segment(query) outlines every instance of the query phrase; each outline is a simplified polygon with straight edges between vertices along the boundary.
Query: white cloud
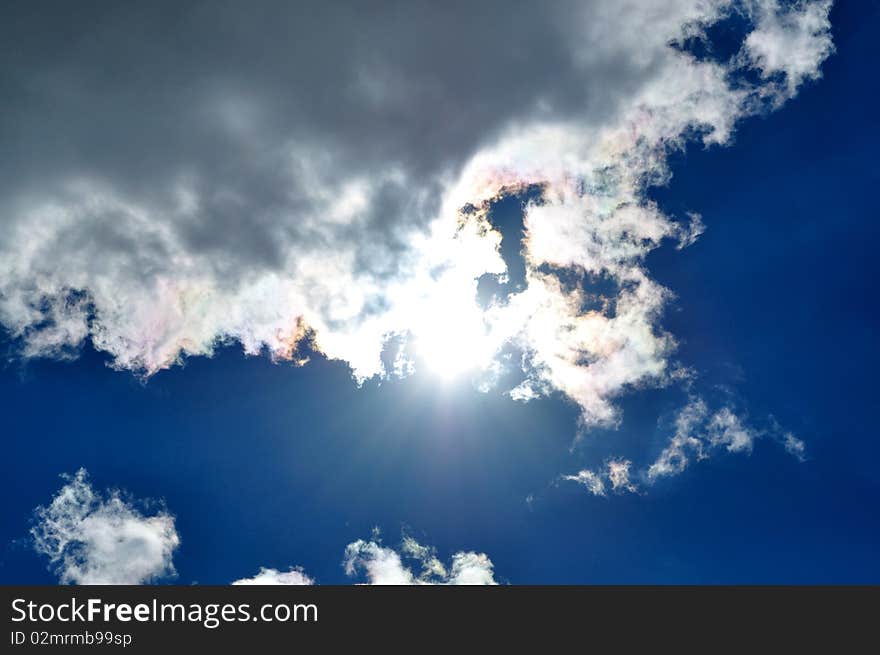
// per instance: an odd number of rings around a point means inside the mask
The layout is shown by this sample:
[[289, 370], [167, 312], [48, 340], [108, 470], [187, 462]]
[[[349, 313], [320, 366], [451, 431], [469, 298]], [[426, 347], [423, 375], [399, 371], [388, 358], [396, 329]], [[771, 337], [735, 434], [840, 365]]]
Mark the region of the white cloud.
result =
[[648, 468], [647, 477], [651, 480], [664, 476], [673, 475], [679, 473], [685, 469], [689, 461], [689, 452], [699, 459], [705, 458], [703, 440], [694, 436], [698, 426], [705, 421], [708, 410], [706, 403], [700, 398], [691, 398], [687, 405], [680, 410], [675, 421], [675, 433], [656, 461]]
[[[398, 551], [381, 545], [377, 530], [371, 541], [358, 540], [349, 544], [345, 550], [343, 564], [346, 574], [353, 577], [363, 574], [370, 585], [495, 585], [492, 561], [484, 554], [470, 551], [454, 553], [448, 566], [439, 560], [434, 549], [421, 544], [409, 536], [405, 536]], [[291, 568], [287, 573], [261, 567], [257, 576], [235, 581], [232, 585], [312, 585], [316, 582], [299, 567]], [[404, 560], [412, 561], [412, 566], [407, 565]]]
[[620, 491], [624, 490], [632, 492], [635, 492], [637, 488], [631, 480], [630, 473], [632, 462], [624, 459], [611, 459], [607, 465], [607, 475], [614, 491]]
[[58, 492], [49, 505], [35, 509], [35, 523], [31, 531], [36, 551], [48, 557], [62, 583], [85, 584], [142, 584], [175, 574], [172, 556], [180, 541], [171, 515], [163, 510], [147, 517], [116, 490], [103, 494], [94, 490], [84, 469], [80, 469]]
[[638, 491], [638, 488], [631, 478], [632, 461], [621, 458], [613, 458], [608, 460], [599, 472], [595, 472], [589, 469], [584, 469], [573, 475], [562, 475], [561, 479], [575, 482], [584, 486], [591, 493], [596, 496], [607, 496], [607, 484], [610, 484], [611, 491], [619, 493], [625, 491], [634, 493]]
[[707, 439], [712, 446], [724, 446], [729, 452], [750, 452], [753, 446], [753, 442], [756, 437], [755, 431], [743, 424], [739, 416], [733, 413], [729, 408], [725, 407], [712, 416], [708, 425]]
[[589, 492], [596, 496], [605, 496], [605, 485], [601, 476], [590, 470], [584, 469], [573, 475], [563, 475], [561, 479], [576, 482], [587, 488]]
[[661, 477], [679, 474], [688, 466], [691, 458], [699, 460], [707, 458], [714, 448], [723, 448], [729, 452], [740, 453], [750, 453], [757, 438], [768, 437], [783, 444], [785, 450], [803, 462], [806, 444], [789, 432], [783, 432], [774, 418], [770, 418], [769, 427], [760, 429], [750, 425], [730, 407], [723, 407], [711, 414], [703, 398], [694, 396], [678, 413], [675, 422], [675, 431], [658, 457], [643, 474], [650, 483]]
[[785, 6], [777, 0], [758, 0], [748, 4], [756, 19], [756, 27], [745, 40], [742, 55], [757, 67], [765, 78], [780, 74], [785, 75], [781, 93], [785, 97], [793, 97], [801, 84], [806, 80], [817, 78], [821, 74], [815, 62], [826, 59], [834, 50], [830, 32], [829, 12], [834, 1], [828, 0]]
[[799, 439], [789, 432], [783, 435], [783, 443], [786, 451], [802, 462], [806, 460], [806, 446], [803, 440]]
[[[381, 350], [392, 336], [406, 340], [408, 356], [394, 358], [397, 373], [410, 372], [414, 361], [446, 377], [497, 370], [501, 349], [512, 344], [523, 352], [521, 380], [509, 393], [522, 401], [558, 390], [579, 405], [583, 426], [617, 424], [616, 398], [630, 389], [667, 382], [675, 339], [659, 325], [670, 292], [651, 278], [643, 261], [666, 240], [688, 246], [703, 229], [698, 218], [678, 222], [646, 199], [646, 185], [668, 181], [667, 155], [698, 135], [706, 145], [727, 143], [738, 120], [792, 96], [804, 80], [815, 79], [832, 48], [825, 0], [786, 5], [769, 0], [642, 3], [599, 0], [510, 10], [505, 3], [463, 16], [426, 5], [391, 20], [379, 8], [369, 16], [289, 6], [277, 16], [243, 19], [234, 8], [212, 12], [209, 33], [199, 9], [184, 10], [168, 43], [202, 41], [209, 55], [171, 73], [142, 42], [111, 51], [134, 69], [146, 71], [101, 94], [88, 91], [106, 53], [100, 47], [75, 49], [60, 62], [34, 58], [25, 74], [61, 86], [3, 97], [19, 137], [0, 157], [0, 164], [20, 173], [1, 182], [0, 320], [29, 356], [66, 356], [86, 341], [109, 355], [114, 366], [148, 375], [236, 340], [249, 355], [267, 351], [276, 359], [300, 361], [297, 347], [307, 336], [327, 357], [348, 362], [357, 381], [385, 373]], [[478, 277], [508, 273], [499, 251], [500, 236], [485, 218], [486, 203], [508, 191], [540, 184], [543, 198], [525, 207], [525, 287], [483, 309], [475, 300]], [[695, 58], [669, 44], [697, 34], [738, 9], [753, 22], [739, 55], [728, 62]], [[655, 468], [655, 476], [682, 466], [691, 444], [684, 437]], [[562, 283], [553, 269], [607, 282], [607, 291]], [[746, 448], [747, 434], [719, 425], [717, 435], [732, 450]], [[113, 18], [89, 23], [110, 30], [94, 44], [114, 43]], [[756, 85], [736, 77], [749, 65], [764, 75]], [[265, 56], [258, 67], [248, 66], [256, 42]], [[166, 80], [161, 88], [138, 87], [140, 78]], [[318, 27], [324, 39], [296, 38]], [[289, 57], [289, 43], [299, 43], [299, 57]], [[45, 144], [70, 144], [62, 152]]]
[[410, 570], [405, 567], [399, 554], [389, 548], [383, 547], [372, 541], [357, 540], [346, 547], [345, 557], [343, 561], [346, 573], [350, 576], [355, 576], [359, 569], [365, 573], [370, 584], [383, 585], [409, 585], [416, 584], [416, 578]]
[[494, 580], [493, 564], [486, 554], [471, 552], [456, 552], [452, 558], [452, 564], [449, 572], [447, 585], [494, 585], [498, 583]]
[[645, 468], [634, 471], [632, 461], [622, 458], [609, 458], [599, 471], [584, 469], [575, 474], [562, 475], [560, 479], [580, 483], [595, 496], [607, 496], [608, 484], [613, 492], [627, 491], [634, 493], [640, 491], [636, 481], [651, 484], [663, 477], [670, 477], [683, 472], [692, 461], [707, 459], [714, 450], [722, 448], [731, 453], [750, 453], [757, 439], [767, 437], [781, 444], [787, 452], [803, 463], [806, 459], [806, 444], [790, 432], [785, 432], [773, 416], [769, 417], [767, 427], [758, 428], [750, 424], [729, 405], [712, 412], [703, 397], [693, 395], [675, 416], [673, 433], [656, 459]]
[[[434, 550], [420, 544], [410, 537], [406, 537], [401, 547], [400, 553], [375, 541], [357, 540], [346, 547], [343, 565], [348, 576], [355, 576], [362, 572], [370, 585], [420, 585], [427, 584], [450, 585], [496, 585], [492, 561], [484, 554], [470, 551], [454, 553], [448, 568], [437, 558]], [[417, 567], [415, 571], [404, 563], [403, 556], [411, 559]]]
[[261, 567], [258, 572], [254, 577], [236, 580], [231, 583], [233, 585], [314, 585], [314, 580], [304, 573], [301, 568], [292, 568], [285, 572], [278, 571], [277, 569]]
[[[177, 575], [171, 559], [180, 542], [173, 518], [164, 509], [146, 516], [117, 490], [101, 493], [92, 488], [85, 469], [81, 469], [73, 476], [64, 476], [67, 482], [55, 495], [49, 505], [36, 507], [31, 534], [36, 552], [46, 556], [59, 576], [60, 582], [85, 585], [104, 584], [142, 584]], [[411, 537], [405, 536], [398, 552], [380, 544], [377, 532], [370, 541], [358, 540], [346, 546], [343, 565], [348, 576], [366, 575], [367, 583], [377, 585], [414, 585], [431, 584], [454, 585], [495, 585], [494, 566], [486, 554], [463, 550], [453, 554], [448, 566], [439, 560], [434, 549], [421, 544]], [[261, 566], [255, 576], [232, 581], [231, 585], [312, 585], [316, 582], [300, 567], [291, 567], [286, 571]], [[405, 563], [404, 559], [411, 561], [415, 569]]]

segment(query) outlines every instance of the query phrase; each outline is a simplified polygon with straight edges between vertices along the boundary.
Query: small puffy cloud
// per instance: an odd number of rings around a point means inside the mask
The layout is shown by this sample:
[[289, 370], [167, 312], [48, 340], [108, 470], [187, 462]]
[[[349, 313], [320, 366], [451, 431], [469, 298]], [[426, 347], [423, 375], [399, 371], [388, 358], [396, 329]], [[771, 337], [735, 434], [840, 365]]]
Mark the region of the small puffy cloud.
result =
[[823, 0], [812, 2], [782, 3], [777, 0], [758, 0], [750, 3], [750, 8], [756, 22], [756, 27], [747, 37], [743, 46], [742, 55], [758, 68], [765, 79], [780, 74], [785, 78], [780, 93], [783, 98], [794, 96], [799, 86], [806, 80], [818, 78], [821, 73], [819, 63], [828, 57], [834, 49], [831, 37], [829, 15], [833, 0]]
[[304, 573], [301, 568], [292, 568], [287, 571], [283, 572], [273, 568], [260, 567], [258, 573], [254, 576], [250, 578], [245, 578], [233, 581], [231, 585], [310, 585], [314, 584], [314, 580]]
[[[343, 564], [346, 574], [353, 577], [363, 573], [369, 585], [495, 585], [493, 565], [487, 555], [470, 551], [454, 553], [448, 565], [439, 560], [434, 549], [421, 544], [409, 536], [405, 536], [398, 550], [384, 546], [379, 541], [378, 530], [375, 530], [371, 540], [358, 540], [349, 544], [345, 550]], [[316, 582], [299, 567], [292, 567], [288, 572], [262, 567], [254, 577], [234, 581], [232, 585], [312, 585]]]
[[636, 492], [636, 487], [632, 482], [630, 478], [631, 461], [622, 459], [611, 459], [607, 465], [607, 476], [614, 491], [620, 491], [624, 490], [632, 492]]
[[[399, 552], [376, 541], [357, 540], [346, 547], [343, 565], [348, 576], [365, 575], [369, 585], [495, 585], [493, 565], [487, 555], [470, 551], [454, 553], [448, 566], [443, 564], [436, 556], [434, 549], [422, 545], [410, 537], [405, 537]], [[404, 558], [412, 560], [415, 570], [404, 562]]]
[[117, 490], [102, 493], [92, 488], [85, 469], [81, 469], [73, 476], [65, 476], [67, 483], [58, 491], [49, 505], [36, 508], [31, 534], [36, 552], [47, 557], [62, 583], [85, 584], [142, 584], [176, 574], [171, 557], [180, 542], [173, 517], [163, 509], [151, 515], [145, 515]]
[[346, 547], [343, 563], [347, 575], [354, 576], [360, 570], [364, 572], [370, 584], [381, 585], [411, 585], [416, 584], [416, 578], [410, 569], [405, 567], [400, 555], [392, 549], [384, 547], [373, 541], [357, 540]]
[[454, 553], [447, 580], [449, 585], [496, 585], [493, 572], [493, 564], [486, 554], [469, 551]]

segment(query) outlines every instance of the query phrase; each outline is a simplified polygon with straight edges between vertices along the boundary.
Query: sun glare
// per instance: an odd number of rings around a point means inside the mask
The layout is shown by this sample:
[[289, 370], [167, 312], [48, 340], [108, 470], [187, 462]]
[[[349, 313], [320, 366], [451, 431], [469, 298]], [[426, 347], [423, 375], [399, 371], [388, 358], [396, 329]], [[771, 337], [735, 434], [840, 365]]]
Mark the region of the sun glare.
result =
[[417, 357], [432, 373], [445, 380], [451, 380], [486, 366], [493, 353], [482, 312], [471, 295], [448, 284], [432, 296], [419, 323], [415, 336], [415, 346]]

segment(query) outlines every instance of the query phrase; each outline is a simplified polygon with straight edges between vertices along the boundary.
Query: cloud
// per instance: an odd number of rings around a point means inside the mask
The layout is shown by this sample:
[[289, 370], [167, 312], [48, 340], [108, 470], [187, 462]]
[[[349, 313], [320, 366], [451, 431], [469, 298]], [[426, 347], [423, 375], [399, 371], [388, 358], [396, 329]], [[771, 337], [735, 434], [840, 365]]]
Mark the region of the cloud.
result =
[[147, 517], [116, 490], [103, 493], [93, 490], [85, 469], [81, 469], [73, 476], [65, 476], [67, 482], [53, 498], [50, 505], [36, 508], [31, 534], [36, 552], [47, 557], [57, 572], [62, 583], [83, 584], [142, 584], [176, 574], [171, 557], [180, 542], [172, 516], [163, 509]]
[[630, 472], [632, 465], [632, 461], [622, 458], [612, 458], [605, 462], [604, 468], [597, 472], [588, 469], [584, 469], [572, 475], [562, 475], [561, 480], [572, 481], [582, 485], [592, 494], [596, 496], [607, 496], [607, 485], [610, 485], [612, 492], [620, 493], [625, 491], [634, 493], [638, 491], [636, 484], [632, 481]]
[[622, 459], [616, 459], [608, 462], [607, 467], [607, 474], [612, 486], [612, 490], [617, 491], [625, 490], [632, 492], [636, 492], [636, 487], [630, 479], [630, 470], [632, 463], [631, 461]]
[[[10, 54], [0, 65], [0, 137], [5, 145], [0, 158], [0, 320], [26, 357], [69, 357], [86, 342], [107, 355], [114, 367], [150, 376], [191, 356], [210, 356], [220, 344], [239, 342], [246, 353], [300, 362], [303, 341], [330, 358], [347, 362], [356, 381], [424, 366], [445, 377], [496, 370], [502, 350], [513, 347], [523, 354], [511, 396], [519, 401], [559, 391], [579, 406], [583, 426], [617, 424], [616, 397], [634, 388], [667, 383], [675, 340], [659, 323], [671, 292], [652, 279], [644, 264], [647, 254], [668, 240], [682, 247], [695, 241], [703, 223], [667, 216], [645, 196], [648, 186], [668, 182], [667, 155], [696, 140], [708, 145], [726, 144], [739, 120], [789, 99], [805, 81], [820, 77], [820, 65], [832, 50], [827, 1], [781, 4], [771, 0], [641, 3], [596, 0], [525, 5], [513, 11], [501, 1], [467, 5], [379, 5], [369, 12], [328, 3], [270, 3], [257, 14], [237, 5], [177, 7], [171, 22], [160, 3], [139, 8], [136, 19], [103, 5], [39, 12], [23, 6], [0, 29]], [[526, 285], [483, 307], [475, 299], [478, 278], [508, 273], [487, 209], [498, 197], [534, 186], [542, 191], [525, 205], [523, 249]], [[678, 45], [739, 12], [750, 27], [735, 56], [726, 61], [697, 57]], [[381, 352], [395, 338], [405, 343], [392, 371], [385, 371]]]
[[724, 407], [712, 416], [708, 426], [707, 439], [712, 446], [722, 446], [731, 452], [751, 452], [756, 434], [753, 430], [743, 425], [741, 419], [728, 408]]
[[260, 567], [259, 571], [254, 577], [236, 580], [231, 583], [233, 585], [314, 585], [314, 580], [304, 573], [301, 568], [292, 568], [285, 572], [278, 571], [277, 569]]
[[605, 496], [605, 485], [601, 476], [590, 470], [584, 469], [573, 475], [563, 475], [562, 479], [576, 482], [586, 487], [593, 495], [600, 496]]
[[806, 461], [806, 444], [790, 432], [784, 431], [776, 420], [771, 416], [766, 427], [756, 427], [750, 424], [731, 407], [725, 406], [713, 411], [701, 396], [692, 395], [688, 401], [675, 415], [673, 433], [656, 459], [644, 468], [634, 470], [632, 461], [620, 457], [607, 459], [600, 470], [585, 468], [574, 474], [561, 475], [560, 480], [575, 482], [582, 485], [594, 496], [607, 496], [609, 487], [612, 492], [639, 492], [640, 485], [651, 485], [661, 478], [674, 476], [684, 471], [692, 461], [708, 459], [714, 451], [721, 449], [733, 453], [751, 453], [755, 440], [766, 437], [781, 444], [785, 450], [799, 461]]
[[648, 467], [647, 476], [650, 480], [679, 473], [685, 469], [689, 461], [689, 453], [701, 460], [706, 457], [704, 440], [698, 436], [697, 428], [705, 422], [709, 410], [703, 398], [694, 397], [679, 412], [675, 420], [675, 431], [668, 444], [663, 450], [656, 461]]
[[806, 457], [806, 446], [803, 440], [799, 439], [789, 432], [783, 435], [783, 443], [786, 450], [788, 452], [800, 461], [805, 461]]
[[[406, 537], [399, 552], [374, 541], [357, 540], [346, 547], [343, 565], [348, 576], [364, 575], [369, 585], [420, 585], [427, 584], [450, 585], [496, 585], [492, 561], [484, 554], [470, 551], [454, 553], [449, 566], [445, 565], [437, 558], [434, 550], [420, 544], [410, 537]], [[404, 557], [411, 559], [417, 567], [415, 571], [404, 563]]]
[[643, 475], [648, 482], [654, 482], [657, 478], [675, 475], [682, 472], [693, 459], [700, 460], [708, 458], [714, 449], [721, 448], [734, 453], [751, 453], [755, 440], [764, 437], [768, 437], [782, 444], [786, 450], [800, 461], [805, 461], [805, 443], [789, 432], [783, 432], [777, 421], [770, 416], [769, 427], [759, 429], [749, 424], [731, 408], [725, 406], [711, 414], [707, 404], [702, 398], [694, 396], [678, 413], [675, 422], [675, 431], [658, 457], [647, 469]]
[[[176, 575], [172, 557], [180, 542], [173, 517], [163, 509], [151, 515], [145, 515], [117, 489], [101, 493], [92, 487], [85, 469], [81, 469], [73, 476], [63, 476], [67, 482], [55, 495], [49, 505], [35, 508], [31, 535], [36, 552], [48, 558], [61, 583], [86, 585], [107, 584], [144, 584]], [[399, 584], [496, 585], [493, 564], [487, 555], [471, 551], [455, 552], [447, 565], [437, 558], [435, 550], [406, 535], [398, 551], [382, 545], [375, 534], [371, 541], [358, 540], [346, 546], [343, 564], [346, 574], [353, 577], [364, 573], [368, 584], [383, 585]], [[316, 581], [299, 566], [283, 571], [262, 566], [253, 577], [234, 580], [231, 585], [313, 585]], [[412, 566], [405, 564], [404, 559], [412, 562]]]
[[[377, 532], [371, 541], [358, 540], [349, 544], [345, 550], [343, 564], [346, 574], [352, 577], [363, 574], [371, 585], [495, 585], [492, 561], [484, 554], [473, 552], [458, 552], [453, 555], [448, 566], [439, 560], [434, 549], [421, 544], [409, 536], [405, 536], [398, 551], [380, 544]], [[292, 568], [287, 572], [261, 567], [258, 574], [254, 577], [234, 581], [232, 585], [312, 585], [316, 582], [299, 567]], [[404, 559], [410, 560], [416, 570], [404, 563]]]
[[741, 56], [758, 68], [765, 79], [782, 75], [781, 89], [777, 91], [783, 98], [792, 98], [803, 81], [816, 78], [819, 74], [816, 62], [824, 60], [835, 50], [831, 37], [829, 16], [832, 0], [785, 6], [777, 0], [763, 0], [746, 5], [756, 22], [755, 28], [746, 38]]

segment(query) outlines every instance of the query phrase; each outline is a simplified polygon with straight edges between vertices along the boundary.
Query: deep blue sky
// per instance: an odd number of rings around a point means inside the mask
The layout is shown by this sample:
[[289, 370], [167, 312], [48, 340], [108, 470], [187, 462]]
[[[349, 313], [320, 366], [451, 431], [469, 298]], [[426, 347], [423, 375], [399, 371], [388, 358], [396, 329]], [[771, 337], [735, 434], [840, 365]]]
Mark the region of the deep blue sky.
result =
[[742, 123], [731, 147], [704, 150], [695, 145], [675, 160], [673, 182], [652, 194], [669, 213], [700, 212], [709, 229], [695, 245], [679, 253], [668, 245], [649, 256], [653, 276], [678, 294], [662, 324], [682, 341], [677, 358], [701, 371], [703, 384], [730, 388], [756, 420], [771, 414], [807, 443], [808, 460], [801, 464], [769, 440], [760, 440], [751, 456], [719, 454], [640, 494], [596, 498], [575, 484], [552, 485], [554, 477], [600, 463], [610, 452], [655, 457], [668, 433], [662, 424], [684, 400], [679, 390], [637, 392], [623, 399], [624, 422], [618, 431], [594, 431], [570, 452], [577, 411], [558, 398], [519, 405], [496, 393], [480, 394], [464, 386], [439, 388], [429, 376], [356, 388], [345, 366], [317, 359], [302, 369], [242, 355], [236, 346], [157, 375], [146, 383], [106, 367], [104, 357], [87, 350], [76, 362], [23, 362], [13, 359], [0, 371], [4, 448], [0, 481], [0, 582], [53, 583], [56, 579], [26, 543], [30, 513], [62, 485], [57, 474], [87, 467], [97, 487], [119, 486], [139, 497], [165, 498], [183, 542], [175, 558], [179, 583], [223, 583], [254, 574], [259, 566], [301, 566], [321, 583], [348, 582], [340, 565], [345, 545], [379, 527], [389, 545], [399, 541], [402, 528], [446, 557], [458, 549], [487, 552], [503, 582], [525, 583], [880, 583], [880, 483], [875, 381], [880, 362], [878, 343], [876, 190], [880, 182], [876, 35], [880, 29], [880, 10], [865, 3], [838, 3], [832, 14], [837, 53], [824, 64], [824, 80], [809, 85], [781, 111]]

